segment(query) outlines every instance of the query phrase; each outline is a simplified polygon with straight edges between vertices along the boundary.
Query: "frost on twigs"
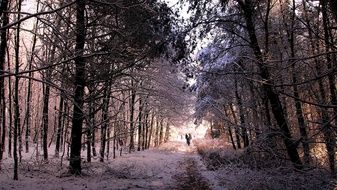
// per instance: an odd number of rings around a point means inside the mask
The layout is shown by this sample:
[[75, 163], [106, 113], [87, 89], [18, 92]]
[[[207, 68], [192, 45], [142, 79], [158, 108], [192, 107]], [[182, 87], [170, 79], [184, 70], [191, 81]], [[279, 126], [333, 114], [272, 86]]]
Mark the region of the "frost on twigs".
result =
[[[269, 152], [267, 148], [261, 144], [256, 144], [247, 148], [239, 150], [235, 150], [225, 144], [221, 143], [217, 140], [207, 140], [198, 142], [196, 144], [198, 152], [201, 156], [204, 163], [209, 171], [218, 181], [218, 186], [227, 188], [228, 189], [301, 189], [333, 189], [337, 188], [336, 180], [331, 178], [328, 171], [320, 168], [313, 168], [300, 172], [294, 169], [291, 164], [283, 158], [281, 153]], [[279, 163], [282, 158], [283, 162]], [[262, 150], [264, 154], [260, 154]], [[278, 146], [276, 143], [274, 146]]]

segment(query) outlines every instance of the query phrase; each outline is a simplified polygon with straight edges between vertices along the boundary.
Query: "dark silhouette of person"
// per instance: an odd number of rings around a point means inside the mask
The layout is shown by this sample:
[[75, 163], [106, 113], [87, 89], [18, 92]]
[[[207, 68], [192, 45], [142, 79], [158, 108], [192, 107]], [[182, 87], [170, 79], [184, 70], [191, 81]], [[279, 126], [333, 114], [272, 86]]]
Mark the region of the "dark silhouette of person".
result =
[[185, 134], [186, 141], [188, 146], [190, 145], [191, 137], [192, 139], [191, 134]]

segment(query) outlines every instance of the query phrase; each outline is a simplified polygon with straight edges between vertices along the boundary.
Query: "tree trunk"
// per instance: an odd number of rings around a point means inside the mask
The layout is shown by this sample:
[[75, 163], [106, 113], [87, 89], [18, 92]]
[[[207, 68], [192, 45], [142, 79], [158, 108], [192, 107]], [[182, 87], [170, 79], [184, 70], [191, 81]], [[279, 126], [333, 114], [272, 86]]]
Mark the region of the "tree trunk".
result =
[[119, 125], [119, 121], [117, 126], [116, 124], [113, 129], [113, 159], [117, 158], [116, 157], [116, 147], [118, 143], [116, 143], [117, 141], [117, 128]]
[[[20, 64], [19, 56], [20, 50], [20, 27], [21, 23], [18, 23], [16, 31], [15, 42], [15, 75], [14, 104], [14, 145], [13, 149], [14, 165], [14, 174], [13, 178], [14, 180], [18, 180], [18, 157], [17, 153], [18, 153], [17, 149], [18, 133], [20, 129], [20, 118], [19, 97], [19, 76], [18, 76]], [[17, 20], [20, 20], [21, 16], [20, 11], [21, 13], [21, 1], [19, 1], [17, 7], [18, 5], [18, 13]]]
[[[330, 168], [332, 175], [336, 175], [336, 136], [332, 127], [334, 127], [329, 124], [325, 125], [327, 126], [323, 126], [323, 131], [325, 138], [328, 155]], [[323, 24], [324, 34], [325, 48], [326, 52], [330, 52], [336, 49], [332, 46], [333, 42], [334, 41], [330, 40], [331, 37], [329, 29], [328, 12], [327, 5], [326, 1], [322, 0], [320, 0], [320, 2], [322, 6], [322, 12]], [[331, 104], [336, 106], [337, 104], [336, 89], [335, 83], [336, 79], [335, 74], [331, 74], [328, 76], [328, 80], [330, 92], [330, 98]], [[336, 61], [335, 54], [326, 54], [326, 57], [328, 68], [334, 71], [336, 71], [336, 65], [337, 65]], [[337, 108], [335, 107], [333, 110], [333, 115], [337, 115]], [[337, 123], [337, 119], [335, 119], [335, 126]]]
[[101, 139], [100, 156], [100, 162], [103, 162], [104, 160], [105, 149], [107, 136], [107, 132], [109, 125], [109, 118], [108, 120], [109, 114], [109, 110], [110, 94], [111, 85], [110, 82], [108, 82], [104, 91], [103, 101], [102, 116], [102, 124], [103, 122], [101, 129]]
[[[27, 75], [29, 75], [28, 84], [27, 94], [26, 105], [26, 113], [25, 122], [26, 126], [25, 131], [25, 145], [26, 153], [30, 152], [29, 151], [29, 141], [30, 131], [31, 125], [30, 127], [31, 121], [31, 106], [32, 88], [32, 81], [33, 73], [31, 72]], [[32, 63], [34, 54], [32, 53], [30, 59], [28, 67], [29, 70], [32, 70]], [[35, 50], [36, 40], [36, 36], [34, 33], [34, 36], [32, 48], [32, 52], [34, 52]], [[36, 25], [35, 27], [37, 27]]]
[[131, 87], [132, 87], [131, 91], [130, 104], [129, 102], [130, 106], [130, 138], [129, 153], [130, 153], [135, 149], [134, 144], [134, 129], [135, 131], [134, 126], [134, 110], [136, 94], [135, 87], [133, 80], [131, 82]]
[[138, 122], [138, 144], [137, 151], [140, 151], [141, 149], [142, 139], [141, 141], [142, 131], [142, 112], [143, 110], [142, 99], [143, 98], [139, 97], [139, 107]]
[[154, 143], [155, 148], [157, 145], [158, 147], [159, 141], [159, 132], [160, 128], [159, 123], [159, 116], [156, 117], [156, 121], [155, 124], [156, 122], [155, 128]]
[[63, 135], [62, 132], [64, 130], [62, 130], [64, 126], [64, 123], [62, 121], [62, 117], [64, 113], [63, 106], [64, 105], [63, 92], [61, 91], [59, 106], [58, 123], [56, 138], [56, 142], [55, 155], [57, 157], [59, 157], [60, 148], [61, 144], [61, 135]]
[[[96, 137], [95, 134], [95, 122], [96, 124], [95, 119], [95, 97], [91, 97], [89, 100], [89, 106], [88, 104], [89, 110], [89, 122], [87, 132], [87, 161], [90, 162], [91, 160], [91, 153], [92, 151], [92, 155], [95, 157], [97, 156], [95, 144]], [[94, 93], [94, 88], [92, 87], [88, 87], [90, 96]], [[92, 150], [89, 150], [90, 149]]]
[[[12, 147], [13, 129], [13, 112], [12, 114], [13, 108], [12, 104], [13, 102], [13, 93], [11, 76], [9, 76], [8, 79], [8, 95], [9, 99], [8, 108], [9, 124], [8, 129], [9, 127], [8, 138], [8, 156], [11, 157], [12, 157]], [[9, 57], [9, 53], [7, 50], [7, 57], [8, 71], [12, 70], [11, 69], [11, 66]]]
[[232, 104], [230, 104], [230, 108], [234, 121], [235, 125], [236, 123], [235, 130], [235, 134], [237, 146], [238, 149], [241, 149], [240, 133], [239, 131], [238, 122], [234, 109]]
[[68, 129], [69, 119], [68, 117], [69, 113], [69, 106], [67, 101], [65, 99], [64, 104], [64, 111], [62, 115], [62, 121], [63, 127], [61, 127], [61, 131], [60, 146], [61, 144], [60, 148], [60, 152], [62, 150], [64, 153], [64, 145], [67, 139], [66, 138], [66, 133], [68, 133]]
[[[4, 12], [5, 14], [8, 8], [8, 2], [10, 1], [6, 0], [2, 0], [0, 6], [0, 17]], [[4, 26], [6, 26], [5, 24]]]
[[148, 141], [147, 148], [148, 150], [150, 148], [151, 140], [153, 132], [153, 128], [154, 122], [155, 113], [153, 111], [152, 114], [150, 124], [150, 129], [148, 137], [149, 135], [148, 139], [149, 137]]
[[110, 148], [110, 134], [111, 132], [109, 124], [108, 124], [106, 136], [107, 141], [106, 144], [106, 159], [109, 160]]
[[248, 147], [249, 143], [245, 121], [245, 117], [244, 115], [242, 101], [241, 97], [238, 92], [238, 84], [236, 77], [235, 79], [235, 95], [237, 102], [239, 114], [240, 122], [240, 126], [242, 134], [243, 141], [244, 143], [244, 147]]
[[[0, 127], [0, 135], [1, 139], [0, 146], [0, 162], [1, 162], [5, 148], [6, 127], [6, 111], [5, 90], [5, 82], [4, 77], [0, 77], [0, 109], [1, 121], [0, 125], [2, 125], [2, 130]], [[0, 75], [2, 75], [5, 68], [6, 53], [7, 45], [7, 35], [8, 29], [3, 29], [5, 30], [0, 30], [1, 34], [0, 45]], [[9, 22], [9, 19], [7, 11], [8, 7], [8, 0], [4, 0], [1, 4], [1, 11], [0, 16], [2, 16], [2, 26], [6, 26]]]
[[253, 118], [253, 122], [255, 135], [256, 139], [259, 139], [260, 134], [261, 136], [261, 131], [260, 122], [258, 122], [262, 119], [258, 116], [258, 111], [260, 106], [258, 104], [255, 98], [256, 97], [256, 93], [255, 93], [253, 84], [251, 81], [249, 85], [250, 92], [252, 99], [251, 99], [253, 110], [252, 109]]
[[84, 117], [83, 110], [84, 97], [85, 75], [85, 60], [83, 56], [86, 32], [85, 19], [85, 0], [76, 0], [76, 40], [75, 51], [76, 55], [75, 62], [75, 81], [74, 85], [75, 91], [74, 97], [73, 114], [72, 120], [71, 141], [70, 165], [69, 172], [72, 174], [77, 174], [75, 175], [81, 174], [81, 145], [82, 135], [83, 115]]
[[165, 132], [165, 136], [164, 141], [165, 143], [169, 141], [170, 132], [170, 128], [168, 120], [167, 122]]
[[[332, 128], [333, 128], [329, 120], [329, 117], [328, 110], [324, 109], [321, 110], [322, 120], [322, 124], [321, 129], [323, 133], [328, 156], [329, 164], [332, 175], [336, 175], [334, 174], [335, 168], [335, 158], [334, 160], [335, 155], [334, 151], [335, 147], [333, 145], [335, 142]], [[319, 93], [321, 98], [321, 102], [324, 103], [326, 102], [326, 95], [323, 82], [324, 81], [320, 80], [318, 81], [319, 87]], [[321, 73], [319, 65], [316, 65], [316, 68], [318, 72], [318, 74], [322, 74]]]
[[49, 106], [50, 88], [49, 84], [51, 81], [51, 69], [47, 69], [45, 74], [46, 74], [45, 78], [45, 82], [47, 82], [47, 84], [45, 84], [45, 88], [44, 92], [45, 92], [43, 100], [43, 113], [42, 117], [43, 127], [43, 138], [42, 136], [43, 142], [43, 154], [44, 160], [48, 160], [48, 134], [49, 116]]
[[[87, 126], [87, 142], [86, 140], [87, 148], [87, 162], [91, 162], [91, 154], [92, 146], [91, 148], [93, 137], [92, 138], [93, 133], [94, 123], [93, 124], [94, 110], [94, 98], [90, 98], [88, 105], [89, 113], [89, 118]], [[91, 92], [93, 91], [89, 90], [89, 93], [91, 96], [92, 96], [92, 93], [90, 93]]]
[[[66, 150], [67, 154], [67, 155], [69, 159], [69, 144], [71, 143], [69, 139], [71, 139], [71, 137], [69, 137], [70, 120], [71, 119], [67, 116], [70, 115], [70, 108], [67, 102], [66, 101], [64, 107], [65, 107], [64, 111], [63, 123], [65, 124], [64, 131], [62, 133], [61, 140], [63, 147], [63, 154]], [[67, 148], [65, 148], [66, 146], [67, 144]]]
[[149, 116], [149, 111], [146, 111], [144, 126], [143, 137], [142, 150], [145, 150], [146, 148], [148, 137], [148, 126], [149, 128], [148, 124], [149, 120], [148, 122]]
[[163, 130], [164, 126], [164, 119], [162, 119], [160, 120], [160, 124], [159, 139], [159, 144], [160, 146], [163, 142], [163, 138], [164, 134], [163, 135], [164, 131], [164, 128]]
[[[237, 149], [235, 143], [232, 132], [230, 125], [228, 127], [228, 131], [231, 142], [234, 150], [236, 150]], [[224, 112], [226, 117], [229, 118], [229, 113], [228, 115], [225, 105], [224, 108]]]
[[337, 22], [337, 1], [335, 0], [329, 0], [330, 8], [335, 18], [335, 22]]
[[[96, 132], [95, 128], [93, 128], [92, 131], [92, 138], [91, 142], [92, 152], [93, 156], [97, 156], [96, 148], [95, 143], [96, 136]], [[95, 118], [93, 114], [92, 118], [92, 122], [93, 126], [95, 126]]]

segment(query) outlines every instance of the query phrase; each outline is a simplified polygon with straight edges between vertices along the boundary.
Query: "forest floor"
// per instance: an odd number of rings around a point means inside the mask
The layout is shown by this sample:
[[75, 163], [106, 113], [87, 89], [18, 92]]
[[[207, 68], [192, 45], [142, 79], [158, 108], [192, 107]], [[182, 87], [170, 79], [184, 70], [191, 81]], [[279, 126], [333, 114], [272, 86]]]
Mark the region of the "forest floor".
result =
[[[63, 160], [63, 165], [61, 166], [60, 158], [50, 158], [48, 162], [36, 161], [34, 153], [25, 154], [20, 165], [19, 174], [19, 181], [12, 180], [13, 175], [13, 171], [12, 159], [5, 159], [0, 170], [0, 190], [14, 189], [31, 190], [92, 190], [97, 189], [101, 190], [110, 189], [138, 189], [155, 190], [159, 189], [170, 190], [205, 190], [212, 189], [216, 190], [235, 189], [323, 189], [337, 189], [337, 182], [318, 170], [313, 170], [305, 174], [301, 174], [291, 169], [282, 168], [266, 170], [254, 170], [244, 166], [228, 164], [216, 169], [206, 169], [207, 161], [198, 154], [196, 146], [192, 143], [192, 146], [187, 146], [185, 142], [181, 141], [173, 141], [165, 144], [158, 148], [144, 151], [137, 151], [130, 154], [125, 154], [115, 159], [110, 159], [102, 163], [95, 157], [91, 163], [83, 162], [83, 174], [77, 177], [67, 175], [67, 165], [68, 161]], [[207, 142], [208, 146], [214, 142]]]
[[[206, 170], [199, 157], [194, 146], [188, 146], [183, 142], [170, 142], [156, 149], [136, 152], [129, 154], [125, 154], [115, 159], [111, 159], [102, 163], [96, 158], [90, 163], [83, 163], [83, 174], [78, 177], [67, 175], [67, 169], [64, 163], [61, 167], [59, 158], [50, 158], [48, 163], [36, 161], [34, 153], [30, 153], [30, 155], [25, 155], [20, 165], [19, 172], [19, 181], [12, 180], [13, 175], [13, 171], [12, 159], [8, 158], [3, 161], [0, 173], [0, 190], [15, 189], [20, 189], [31, 190], [29, 189], [62, 190], [109, 189], [182, 189], [186, 190], [191, 189], [213, 189], [210, 184], [209, 179], [203, 176], [202, 172]], [[65, 164], [69, 161], [63, 161]]]

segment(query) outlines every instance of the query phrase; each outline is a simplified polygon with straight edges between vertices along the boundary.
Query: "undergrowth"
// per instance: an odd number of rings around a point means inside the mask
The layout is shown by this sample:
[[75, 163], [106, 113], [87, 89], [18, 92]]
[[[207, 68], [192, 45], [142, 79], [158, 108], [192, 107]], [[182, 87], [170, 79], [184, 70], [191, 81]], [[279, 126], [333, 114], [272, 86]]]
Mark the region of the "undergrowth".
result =
[[256, 144], [244, 149], [235, 150], [228, 144], [216, 139], [217, 140], [204, 140], [194, 141], [198, 152], [201, 156], [204, 163], [208, 170], [212, 171], [217, 174], [221, 184], [221, 186], [225, 186], [229, 189], [310, 189], [337, 189], [337, 180], [331, 178], [329, 172], [323, 168], [313, 167], [300, 171], [295, 169], [290, 162], [285, 159], [285, 155], [269, 151], [260, 145]]

